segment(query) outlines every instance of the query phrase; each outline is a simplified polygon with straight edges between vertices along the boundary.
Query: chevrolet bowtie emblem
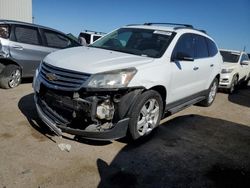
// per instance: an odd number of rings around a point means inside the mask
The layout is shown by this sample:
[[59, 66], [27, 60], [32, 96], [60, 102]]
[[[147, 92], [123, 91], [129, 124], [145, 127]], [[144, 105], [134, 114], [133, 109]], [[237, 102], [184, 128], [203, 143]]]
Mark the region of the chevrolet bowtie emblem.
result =
[[46, 78], [50, 81], [54, 81], [58, 79], [56, 75], [56, 74], [51, 73], [47, 73], [46, 76]]

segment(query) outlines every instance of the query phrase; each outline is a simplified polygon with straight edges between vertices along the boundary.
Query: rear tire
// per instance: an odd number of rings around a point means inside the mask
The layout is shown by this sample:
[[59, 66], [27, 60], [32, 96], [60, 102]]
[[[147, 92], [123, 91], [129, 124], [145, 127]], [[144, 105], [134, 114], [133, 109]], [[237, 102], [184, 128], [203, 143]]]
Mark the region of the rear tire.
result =
[[242, 85], [243, 88], [246, 88], [247, 87], [250, 80], [250, 74], [249, 72], [248, 76], [245, 81], [243, 81], [241, 85]]
[[17, 65], [9, 64], [11, 65], [7, 65], [3, 70], [0, 75], [0, 87], [5, 89], [14, 88], [18, 86], [21, 82], [21, 69]]
[[205, 99], [198, 104], [200, 105], [206, 107], [210, 106], [214, 101], [217, 93], [218, 87], [218, 80], [216, 77], [211, 84], [209, 88], [209, 91], [206, 97], [206, 99]]
[[149, 134], [158, 126], [161, 119], [163, 108], [163, 104], [162, 99], [159, 93], [155, 91], [151, 90], [144, 92], [136, 102], [133, 108], [132, 113], [130, 116], [129, 127], [129, 132], [133, 140], [135, 140], [141, 137], [143, 137]]
[[235, 91], [236, 87], [238, 83], [238, 77], [235, 75], [234, 75], [232, 80], [230, 88], [228, 89], [228, 93], [231, 94], [233, 94]]

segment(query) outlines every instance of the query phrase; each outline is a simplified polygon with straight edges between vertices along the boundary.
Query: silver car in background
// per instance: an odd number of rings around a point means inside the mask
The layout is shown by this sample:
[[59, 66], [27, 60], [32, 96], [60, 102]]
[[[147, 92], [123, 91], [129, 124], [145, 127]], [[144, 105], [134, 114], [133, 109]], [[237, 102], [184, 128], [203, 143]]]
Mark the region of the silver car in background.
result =
[[63, 33], [59, 31], [46, 27], [38, 25], [15, 21], [7, 20], [0, 20], [0, 87], [5, 89], [9, 88], [13, 88], [19, 85], [21, 81], [21, 78], [29, 77], [33, 77], [36, 69], [40, 63], [43, 58], [48, 54], [59, 49], [62, 49], [71, 47], [80, 46], [78, 42], [73, 40]]

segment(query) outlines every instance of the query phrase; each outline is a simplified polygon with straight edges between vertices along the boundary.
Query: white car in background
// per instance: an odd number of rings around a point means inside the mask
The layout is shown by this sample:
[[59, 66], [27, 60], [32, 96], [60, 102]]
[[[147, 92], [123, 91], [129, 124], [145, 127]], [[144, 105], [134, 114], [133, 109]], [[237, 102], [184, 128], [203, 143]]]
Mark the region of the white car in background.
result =
[[[85, 30], [85, 31], [80, 33], [78, 37], [80, 41], [79, 41], [82, 45], [86, 46], [91, 44], [98, 39], [105, 35], [107, 33], [94, 31], [89, 30]], [[83, 39], [84, 41], [81, 40]]]
[[248, 55], [246, 52], [227, 50], [221, 49], [220, 52], [223, 58], [223, 62], [224, 62], [222, 66], [221, 75], [219, 86], [220, 88], [227, 89], [228, 93], [232, 93], [235, 91], [235, 87], [240, 84], [247, 85], [250, 77], [250, 63]]

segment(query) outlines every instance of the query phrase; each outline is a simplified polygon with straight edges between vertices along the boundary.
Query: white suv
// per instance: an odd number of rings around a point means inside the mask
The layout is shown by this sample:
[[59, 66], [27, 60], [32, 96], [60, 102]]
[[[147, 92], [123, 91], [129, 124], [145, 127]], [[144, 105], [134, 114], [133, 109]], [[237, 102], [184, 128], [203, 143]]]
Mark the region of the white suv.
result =
[[[91, 44], [95, 41], [102, 37], [102, 36], [106, 34], [107, 33], [94, 31], [89, 30], [85, 30], [85, 31], [80, 33], [78, 37], [78, 39], [81, 40], [81, 38], [84, 38], [85, 41], [83, 42], [87, 44], [83, 44], [83, 43], [81, 44], [85, 46]], [[78, 41], [80, 42], [82, 41]]]
[[235, 51], [229, 50], [220, 50], [224, 62], [222, 66], [221, 75], [219, 86], [220, 88], [227, 89], [229, 93], [233, 93], [235, 89], [236, 86], [240, 83], [247, 85], [250, 77], [250, 69], [249, 60], [248, 56], [246, 52]]
[[89, 138], [102, 140], [122, 138], [128, 134], [134, 139], [147, 135], [158, 126], [161, 119], [167, 115], [170, 115], [196, 103], [206, 106], [212, 105], [216, 95], [222, 62], [222, 58], [213, 39], [204, 32], [194, 29], [191, 25], [175, 24], [156, 24], [148, 23], [143, 25], [129, 25], [116, 30], [103, 37], [88, 47], [77, 47], [53, 53], [47, 56], [37, 71], [33, 83], [36, 106], [39, 115], [45, 124], [59, 136], [64, 132]]

